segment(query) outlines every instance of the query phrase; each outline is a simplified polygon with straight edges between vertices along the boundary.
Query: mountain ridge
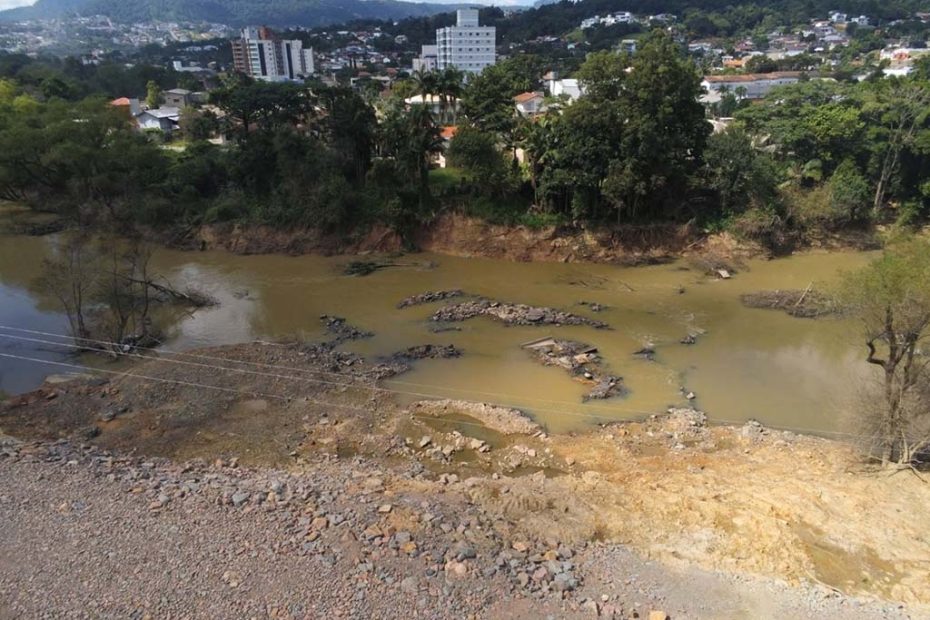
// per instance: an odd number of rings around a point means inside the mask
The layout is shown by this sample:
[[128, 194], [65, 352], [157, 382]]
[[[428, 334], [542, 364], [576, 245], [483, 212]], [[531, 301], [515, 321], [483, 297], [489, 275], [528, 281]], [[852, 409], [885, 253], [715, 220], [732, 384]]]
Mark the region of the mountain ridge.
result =
[[209, 22], [237, 26], [264, 24], [271, 26], [297, 26], [312, 27], [345, 22], [357, 19], [397, 19], [430, 15], [455, 10], [457, 5], [407, 2], [396, 0], [38, 0], [36, 4], [0, 11], [0, 21], [17, 21], [35, 19], [58, 19], [68, 17], [102, 15], [118, 22], [162, 21]]

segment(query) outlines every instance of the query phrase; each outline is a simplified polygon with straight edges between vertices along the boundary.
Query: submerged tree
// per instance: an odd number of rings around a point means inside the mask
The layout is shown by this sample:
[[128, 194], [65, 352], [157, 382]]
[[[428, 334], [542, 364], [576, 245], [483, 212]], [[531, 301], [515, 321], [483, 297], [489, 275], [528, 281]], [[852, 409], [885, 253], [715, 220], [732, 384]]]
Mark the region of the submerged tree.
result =
[[52, 256], [44, 261], [43, 274], [38, 283], [43, 292], [56, 299], [67, 317], [72, 338], [78, 343], [91, 336], [87, 314], [92, 304], [92, 299], [100, 275], [98, 255], [91, 249], [87, 235], [80, 234], [68, 237], [56, 247]]
[[861, 321], [867, 350], [866, 361], [881, 370], [880, 389], [874, 406], [867, 404], [863, 413], [864, 430], [870, 441], [870, 450], [877, 451], [883, 465], [892, 463], [907, 464], [930, 445], [930, 357], [926, 348], [930, 342], [930, 243], [919, 239], [907, 239], [890, 244], [881, 257], [863, 269], [846, 277], [841, 290], [841, 298], [848, 312]]
[[68, 236], [56, 249], [52, 257], [46, 260], [38, 283], [44, 293], [56, 299], [67, 317], [75, 344], [82, 348], [119, 354], [137, 346], [151, 346], [156, 340], [151, 314], [157, 304], [171, 304], [191, 308], [213, 305], [215, 301], [208, 296], [193, 290], [181, 291], [157, 282], [164, 279], [150, 270], [151, 248], [139, 239], [94, 239], [84, 234]]

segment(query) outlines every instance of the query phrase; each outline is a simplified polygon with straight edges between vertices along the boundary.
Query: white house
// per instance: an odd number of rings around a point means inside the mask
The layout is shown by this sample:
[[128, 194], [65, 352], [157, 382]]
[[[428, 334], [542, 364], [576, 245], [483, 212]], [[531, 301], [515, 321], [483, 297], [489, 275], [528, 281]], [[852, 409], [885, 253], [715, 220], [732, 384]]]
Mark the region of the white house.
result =
[[536, 91], [534, 92], [524, 92], [514, 97], [515, 106], [518, 112], [523, 116], [533, 116], [541, 113], [545, 110], [544, 99], [544, 93]]
[[[434, 117], [438, 117], [442, 115], [442, 99], [439, 95], [431, 94], [425, 97], [422, 95], [416, 95], [405, 99], [405, 105], [410, 106], [427, 105]], [[450, 109], [454, 109], [457, 113], [460, 108], [460, 101], [456, 98], [450, 98], [447, 103]]]
[[577, 79], [558, 79], [555, 72], [550, 72], [542, 76], [549, 94], [553, 97], [559, 97], [566, 96], [569, 101], [574, 101], [581, 97], [584, 93], [583, 87]]
[[180, 109], [175, 107], [162, 107], [147, 110], [140, 113], [136, 118], [137, 123], [142, 130], [154, 129], [159, 130], [165, 133], [170, 133], [178, 128], [180, 117]]
[[438, 64], [438, 46], [434, 45], [421, 45], [421, 53], [419, 57], [413, 59], [412, 64], [413, 71], [421, 71], [425, 73], [436, 71]]

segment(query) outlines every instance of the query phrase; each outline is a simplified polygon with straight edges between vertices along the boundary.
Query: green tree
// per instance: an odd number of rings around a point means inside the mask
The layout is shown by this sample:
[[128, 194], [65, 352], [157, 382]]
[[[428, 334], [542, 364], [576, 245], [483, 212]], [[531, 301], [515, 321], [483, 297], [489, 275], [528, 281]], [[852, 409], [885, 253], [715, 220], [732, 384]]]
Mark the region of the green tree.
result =
[[853, 161], [848, 159], [842, 162], [836, 169], [830, 180], [831, 211], [838, 222], [843, 223], [860, 222], [868, 219], [869, 209], [871, 205], [870, 186]]
[[448, 159], [451, 165], [462, 169], [476, 178], [481, 180], [500, 172], [502, 161], [497, 145], [497, 138], [492, 134], [470, 126], [461, 126], [451, 141], [448, 150]]
[[766, 207], [773, 203], [776, 198], [776, 185], [777, 181], [774, 164], [768, 155], [759, 151], [753, 147], [750, 136], [739, 127], [731, 126], [724, 131], [710, 136], [704, 155], [707, 186], [717, 194], [721, 210], [725, 214], [737, 214], [754, 207]]
[[149, 81], [146, 86], [146, 103], [149, 108], [158, 108], [161, 104], [163, 100], [162, 95], [162, 90], [158, 83], [154, 81]]
[[869, 400], [864, 403], [863, 428], [870, 445], [885, 466], [891, 463], [906, 464], [930, 444], [930, 378], [927, 371], [930, 359], [921, 352], [927, 347], [930, 327], [930, 246], [925, 240], [907, 239], [890, 244], [881, 257], [865, 268], [846, 276], [839, 296], [847, 312], [861, 322], [867, 352], [866, 361], [881, 370], [875, 405]]
[[644, 201], [648, 199], [652, 207], [652, 217], [660, 214], [655, 210], [668, 201], [678, 202], [692, 174], [696, 171], [711, 129], [698, 98], [702, 90], [700, 77], [693, 63], [683, 57], [677, 44], [668, 33], [656, 31], [646, 39], [633, 59], [632, 69], [625, 82], [620, 99], [623, 117], [621, 157], [611, 163], [611, 170], [604, 184], [604, 194], [615, 207], [618, 219], [624, 215], [640, 217]]
[[213, 136], [219, 129], [219, 122], [215, 114], [210, 111], [202, 111], [196, 108], [188, 106], [182, 110], [179, 125], [181, 132], [186, 139], [192, 141], [200, 141], [207, 140]]
[[585, 96], [598, 101], [611, 101], [618, 98], [623, 88], [629, 66], [628, 56], [605, 50], [589, 54], [574, 76], [579, 79], [585, 90]]

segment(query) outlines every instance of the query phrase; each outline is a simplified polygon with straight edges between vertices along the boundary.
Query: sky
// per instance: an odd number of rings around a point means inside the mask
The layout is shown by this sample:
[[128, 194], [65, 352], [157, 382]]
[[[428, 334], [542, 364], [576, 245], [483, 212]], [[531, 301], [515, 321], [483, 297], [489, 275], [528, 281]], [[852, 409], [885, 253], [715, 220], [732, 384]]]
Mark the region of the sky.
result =
[[35, 0], [0, 0], [0, 10], [12, 8], [20, 6], [29, 5], [33, 4]]

